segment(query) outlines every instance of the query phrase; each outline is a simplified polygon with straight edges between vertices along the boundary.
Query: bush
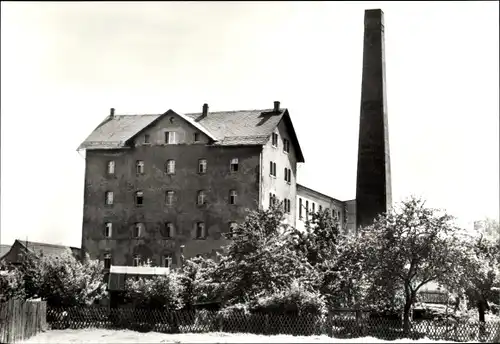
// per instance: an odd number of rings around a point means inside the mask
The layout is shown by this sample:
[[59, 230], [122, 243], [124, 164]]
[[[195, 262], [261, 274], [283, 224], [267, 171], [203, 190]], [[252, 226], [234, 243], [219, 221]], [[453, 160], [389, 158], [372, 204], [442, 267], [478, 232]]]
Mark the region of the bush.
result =
[[125, 291], [126, 298], [133, 302], [137, 308], [145, 308], [158, 309], [175, 310], [180, 309], [183, 305], [182, 295], [184, 287], [181, 282], [181, 275], [175, 272], [173, 272], [167, 275], [142, 278], [138, 278], [137, 280], [126, 280]]
[[290, 287], [280, 292], [274, 293], [268, 296], [260, 297], [251, 308], [253, 311], [267, 313], [290, 313], [300, 315], [307, 315], [305, 314], [320, 316], [326, 315], [327, 311], [326, 303], [324, 297], [317, 291], [308, 290], [300, 285], [297, 281], [294, 281]]
[[24, 287], [24, 282], [22, 274], [17, 270], [13, 270], [9, 271], [5, 270], [0, 270], [0, 302], [4, 302], [10, 299], [19, 298], [25, 298]]

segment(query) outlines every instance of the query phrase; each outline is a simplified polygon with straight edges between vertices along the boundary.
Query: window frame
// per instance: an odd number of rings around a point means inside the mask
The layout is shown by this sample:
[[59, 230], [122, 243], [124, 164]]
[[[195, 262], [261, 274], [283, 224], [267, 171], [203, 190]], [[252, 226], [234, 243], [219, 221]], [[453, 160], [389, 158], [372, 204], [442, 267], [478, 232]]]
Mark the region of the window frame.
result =
[[175, 144], [179, 143], [178, 142], [177, 137], [177, 132], [175, 131], [164, 131], [164, 143], [168, 145]]
[[133, 233], [133, 237], [134, 239], [138, 239], [141, 238], [143, 233], [142, 234], [143, 228], [145, 231], [145, 224], [141, 222], [137, 222], [134, 224]]
[[150, 134], [144, 134], [144, 138], [143, 143], [146, 144], [151, 144], [150, 139]]
[[[166, 190], [165, 195], [165, 205], [168, 206], [173, 206], [175, 202], [175, 190]], [[171, 202], [168, 201], [171, 199]], [[170, 199], [170, 195], [172, 196]]]
[[[135, 205], [136, 207], [140, 207], [144, 206], [144, 192], [141, 190], [137, 190], [134, 195], [134, 199]], [[140, 203], [137, 201], [141, 200], [141, 202]]]
[[195, 132], [193, 136], [193, 141], [196, 143], [201, 142], [200, 138], [201, 136], [199, 132]]
[[142, 257], [138, 254], [135, 254], [133, 257], [133, 267], [137, 267], [141, 265], [142, 261]]
[[[167, 159], [166, 164], [166, 166], [165, 171], [167, 175], [174, 175], [175, 173], [176, 167], [176, 163], [175, 159]], [[171, 172], [170, 170], [171, 164], [173, 167]]]
[[106, 167], [106, 171], [107, 175], [115, 175], [115, 170], [116, 164], [114, 160], [109, 160], [107, 163]]
[[[104, 269], [109, 270], [112, 264], [112, 254], [110, 252], [106, 252], [103, 257]], [[109, 265], [109, 266], [106, 265], [110, 264]]]
[[[172, 268], [173, 262], [173, 254], [169, 253], [165, 254], [163, 254], [161, 260], [162, 258], [162, 263], [161, 261], [162, 267], [169, 268], [169, 269]], [[169, 263], [170, 264], [166, 264], [167, 260]]]
[[288, 154], [290, 151], [290, 141], [288, 139], [284, 138], [283, 139], [283, 152]]
[[107, 240], [108, 239], [112, 238], [112, 234], [113, 226], [112, 222], [108, 221], [104, 223], [104, 236]]
[[[207, 172], [207, 167], [208, 163], [206, 158], [200, 158], [202, 159], [198, 159], [198, 174], [206, 174]], [[204, 169], [202, 171], [201, 168], [203, 165]]]
[[114, 192], [112, 191], [105, 191], [105, 205], [108, 206], [112, 206], [114, 203]]
[[[205, 222], [201, 221], [197, 221], [195, 224], [195, 237], [197, 240], [206, 239], [207, 237], [207, 233], [206, 226]], [[199, 234], [199, 230], [200, 228], [203, 235], [197, 235]], [[201, 227], [200, 226], [201, 224]]]
[[137, 160], [136, 163], [136, 175], [144, 175], [145, 165], [143, 160]]
[[235, 189], [231, 189], [229, 193], [229, 204], [232, 205], [236, 205], [237, 201], [237, 191]]
[[279, 137], [277, 133], [273, 132], [272, 134], [271, 141], [272, 141], [271, 143], [273, 148], [278, 148], [278, 145]]
[[173, 222], [168, 222], [168, 221], [164, 223], [165, 229], [165, 234], [166, 234], [165, 238], [170, 239], [174, 238], [175, 228], [175, 227]]
[[[235, 173], [239, 171], [239, 159], [237, 158], [234, 158], [230, 159], [230, 171], [231, 173]], [[233, 170], [233, 166], [236, 166], [235, 170], [234, 168]], [[235, 161], [237, 162], [234, 162]]]
[[[207, 194], [206, 190], [202, 189], [197, 191], [197, 196], [196, 203], [199, 207], [200, 206], [207, 204]], [[201, 204], [200, 202], [200, 198], [202, 198], [203, 202]]]

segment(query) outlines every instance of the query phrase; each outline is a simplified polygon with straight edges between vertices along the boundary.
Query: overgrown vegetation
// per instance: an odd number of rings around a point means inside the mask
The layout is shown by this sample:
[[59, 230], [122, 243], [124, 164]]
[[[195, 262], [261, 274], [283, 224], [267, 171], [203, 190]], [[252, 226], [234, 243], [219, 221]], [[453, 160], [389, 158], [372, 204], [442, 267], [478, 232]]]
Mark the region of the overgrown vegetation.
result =
[[[217, 260], [199, 257], [186, 260], [180, 269], [165, 276], [127, 280], [125, 295], [136, 307], [174, 310], [209, 303], [220, 304], [222, 318], [233, 313], [270, 312], [324, 315], [328, 308], [367, 308], [376, 313], [399, 313], [404, 320], [404, 329], [408, 330], [411, 309], [418, 300], [418, 292], [427, 282], [437, 282], [459, 298], [466, 299], [471, 307], [477, 307], [481, 322], [488, 310], [495, 311], [499, 298], [500, 239], [496, 234], [498, 229], [491, 220], [480, 236], [472, 237], [456, 226], [451, 216], [444, 211], [428, 208], [423, 200], [412, 197], [377, 218], [370, 226], [360, 229], [357, 234], [347, 235], [338, 220], [326, 209], [310, 215], [305, 232], [283, 225], [284, 214], [280, 203], [268, 209], [251, 212], [230, 236], [232, 240]], [[101, 263], [87, 259], [81, 262], [69, 255], [58, 257], [27, 257], [20, 267], [0, 275], [0, 300], [16, 297], [42, 297], [52, 306], [81, 306], [94, 303], [106, 296]]]

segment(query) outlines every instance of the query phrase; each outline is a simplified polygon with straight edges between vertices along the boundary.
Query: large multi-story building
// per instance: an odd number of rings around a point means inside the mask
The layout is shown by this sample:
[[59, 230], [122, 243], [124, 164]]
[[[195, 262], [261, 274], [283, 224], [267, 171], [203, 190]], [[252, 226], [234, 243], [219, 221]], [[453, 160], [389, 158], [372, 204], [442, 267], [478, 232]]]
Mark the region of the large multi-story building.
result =
[[275, 102], [273, 109], [243, 111], [209, 112], [206, 103], [201, 114], [180, 114], [170, 110], [160, 115], [115, 115], [113, 108], [109, 115], [78, 148], [86, 150], [86, 159], [82, 249], [92, 257], [104, 260], [105, 265], [137, 265], [147, 260], [156, 265], [173, 266], [178, 264], [181, 252], [187, 257], [202, 254], [211, 255], [229, 242], [224, 235], [245, 218], [248, 210], [268, 207], [271, 201], [282, 201], [286, 213], [285, 222], [294, 227], [304, 221], [303, 209], [298, 211], [299, 202], [303, 206], [331, 208], [343, 219], [346, 215], [344, 203], [296, 184], [297, 163], [304, 163], [304, 158], [288, 110], [280, 107], [280, 102]]

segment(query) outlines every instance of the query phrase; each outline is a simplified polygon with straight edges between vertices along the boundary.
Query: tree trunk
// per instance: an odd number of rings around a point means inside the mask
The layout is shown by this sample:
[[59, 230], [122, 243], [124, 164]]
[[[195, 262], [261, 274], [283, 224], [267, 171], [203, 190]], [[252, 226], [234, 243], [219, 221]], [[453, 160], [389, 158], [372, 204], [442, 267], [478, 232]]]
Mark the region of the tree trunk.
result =
[[403, 317], [403, 333], [405, 336], [408, 335], [410, 328], [410, 317], [411, 305], [412, 303], [410, 298], [407, 298], [406, 302], [405, 303]]
[[477, 303], [478, 310], [479, 316], [479, 321], [484, 323], [485, 321], [485, 312], [486, 308], [485, 301], [482, 299], [480, 299]]

